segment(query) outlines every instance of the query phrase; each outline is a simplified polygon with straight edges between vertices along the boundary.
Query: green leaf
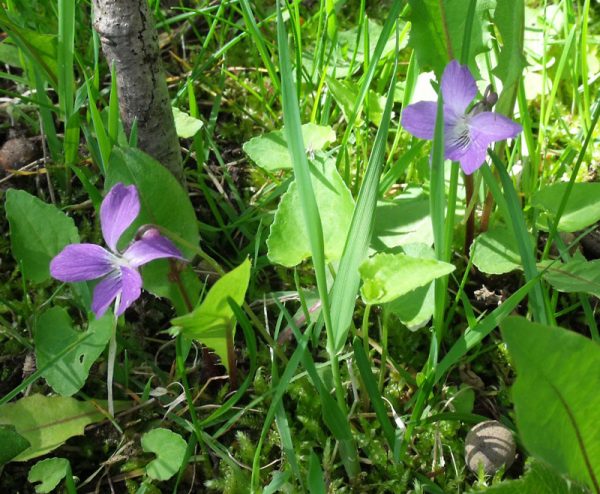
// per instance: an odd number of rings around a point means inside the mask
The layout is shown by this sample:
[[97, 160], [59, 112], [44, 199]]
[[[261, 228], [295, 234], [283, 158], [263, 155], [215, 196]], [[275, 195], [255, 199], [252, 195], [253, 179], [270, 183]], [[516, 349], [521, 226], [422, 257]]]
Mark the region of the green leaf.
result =
[[37, 494], [47, 494], [53, 491], [66, 476], [68, 474], [69, 466], [69, 461], [64, 458], [50, 458], [37, 462], [30, 470], [27, 478], [30, 483], [42, 482], [34, 487]]
[[470, 253], [474, 264], [481, 272], [495, 275], [507, 273], [517, 269], [522, 269], [521, 260], [513, 231], [503, 226], [493, 228], [479, 235], [475, 240], [471, 247]]
[[108, 314], [101, 318], [90, 322], [88, 330], [84, 333], [74, 330], [71, 319], [65, 309], [58, 307], [54, 307], [43, 313], [37, 320], [35, 330], [35, 347], [37, 364], [39, 368], [45, 367], [64, 347], [74, 343], [84, 334], [91, 333], [91, 336], [86, 339], [72, 351], [59, 360], [42, 374], [50, 386], [58, 393], [64, 396], [71, 396], [83, 387], [93, 364], [102, 353], [111, 336], [114, 319], [113, 314]]
[[[269, 172], [274, 172], [283, 169], [292, 169], [292, 164], [284, 131], [283, 129], [255, 137], [244, 143], [243, 148], [244, 152], [260, 167]], [[312, 152], [321, 151], [336, 140], [336, 136], [334, 130], [329, 126], [323, 126], [310, 123], [302, 125], [302, 135], [307, 150]]]
[[[558, 227], [558, 231], [567, 232], [572, 232], [583, 229], [594, 224], [600, 220], [600, 183], [575, 183], [566, 204], [564, 212], [560, 219]], [[555, 221], [555, 216], [561, 203], [564, 194], [568, 187], [568, 183], [557, 183], [542, 189], [533, 196], [532, 205], [543, 210]], [[548, 224], [544, 221], [540, 221], [540, 227], [548, 230]]]
[[363, 283], [361, 294], [366, 304], [380, 304], [390, 302], [398, 297], [427, 284], [436, 279], [451, 273], [456, 268], [451, 264], [434, 259], [410, 257], [405, 254], [393, 254], [381, 253], [374, 256], [362, 263], [359, 269]]
[[[409, 44], [416, 52], [419, 65], [424, 68], [432, 68], [439, 78], [447, 64], [452, 58], [458, 59], [461, 53], [469, 6], [469, 2], [464, 0], [408, 0], [412, 10], [408, 19], [412, 22]], [[487, 12], [495, 7], [495, 0], [479, 0], [476, 6], [475, 17], [472, 27], [470, 45], [470, 68], [474, 74], [478, 73], [473, 56], [486, 50], [486, 39], [483, 34], [487, 32], [487, 25], [486, 16]]]
[[[354, 111], [354, 106], [360, 91], [359, 85], [351, 81], [338, 81], [333, 78], [327, 78], [327, 83], [332, 95], [340, 107], [347, 121]], [[367, 91], [367, 101], [369, 112], [369, 120], [378, 126], [380, 125], [386, 101], [385, 97], [371, 90]], [[356, 125], [359, 126], [363, 123], [360, 118], [356, 118]]]
[[17, 432], [14, 426], [10, 425], [2, 425], [0, 428], [0, 443], [2, 446], [0, 449], [0, 465], [7, 463], [30, 446], [30, 442]]
[[[397, 298], [388, 304], [388, 309], [395, 314], [398, 318], [409, 330], [414, 331], [424, 326], [431, 318], [433, 314], [434, 302], [434, 288], [432, 282], [423, 286], [417, 288]], [[403, 252], [408, 255], [414, 257], [431, 259], [435, 259], [435, 254], [432, 248], [424, 244], [410, 244], [402, 247]]]
[[176, 130], [178, 137], [183, 138], [190, 138], [194, 136], [203, 126], [202, 120], [192, 117], [187, 113], [182, 111], [175, 107], [172, 107]]
[[600, 260], [588, 261], [580, 259], [574, 259], [564, 264], [555, 264], [546, 271], [543, 277], [552, 287], [561, 292], [574, 293], [588, 293], [600, 298]]
[[32, 282], [39, 283], [50, 279], [49, 266], [50, 262], [67, 244], [79, 242], [79, 234], [72, 219], [50, 204], [45, 203], [31, 194], [21, 190], [9, 189], [6, 193], [5, 209], [10, 226], [12, 253], [17, 262], [21, 263], [23, 275]]
[[79, 435], [83, 435], [85, 426], [104, 419], [104, 415], [92, 401], [79, 401], [69, 397], [54, 396], [50, 397], [34, 394], [14, 402], [0, 406], [0, 424], [13, 425], [18, 433], [30, 442], [31, 446], [16, 457], [13, 461], [23, 461], [43, 455], [58, 447], [71, 437]]
[[156, 480], [168, 480], [180, 469], [186, 453], [187, 445], [185, 440], [178, 434], [167, 429], [161, 428], [156, 428], [144, 434], [141, 439], [142, 451], [154, 453], [157, 457], [146, 466], [146, 472], [149, 477]]
[[382, 251], [396, 248], [400, 246], [415, 243], [421, 243], [429, 246], [433, 245], [433, 235], [428, 196], [419, 188], [409, 188], [405, 193], [392, 200], [385, 200], [379, 201], [376, 209], [374, 229], [371, 246], [376, 251]]
[[[126, 185], [133, 184], [137, 186], [142, 210], [133, 224], [123, 235], [118, 246], [123, 247], [133, 239], [135, 233], [140, 226], [146, 224], [160, 225], [184, 241], [180, 242], [174, 237], [175, 243], [185, 257], [191, 259], [195, 254], [194, 247], [198, 245], [200, 240], [199, 232], [194, 210], [187, 193], [167, 169], [151, 157], [137, 149], [114, 147], [106, 177], [105, 190], [110, 190], [116, 183], [121, 182]], [[175, 284], [165, 274], [168, 269], [169, 260], [157, 260], [143, 267], [144, 288], [158, 296], [168, 296], [175, 304], [181, 297]], [[189, 286], [192, 290], [189, 294], [193, 304], [198, 296], [199, 283], [190, 282]]]
[[490, 487], [484, 490], [470, 491], [470, 494], [474, 494], [479, 493], [488, 494], [585, 494], [590, 491], [562, 477], [554, 470], [544, 463], [535, 461], [522, 478], [514, 480], [505, 481], [495, 486]]
[[172, 320], [171, 323], [175, 329], [188, 339], [195, 339], [212, 349], [221, 359], [224, 366], [229, 370], [229, 364], [227, 350], [227, 333], [230, 329], [234, 337], [235, 322], [234, 314], [227, 300], [231, 297], [240, 307], [243, 303], [250, 279], [251, 264], [247, 258], [242, 264], [222, 277], [213, 285], [200, 305], [190, 313]]
[[523, 444], [532, 455], [554, 467], [557, 471], [600, 491], [598, 480], [600, 473], [600, 429], [598, 425], [598, 411], [600, 407], [600, 372], [600, 345], [576, 333], [563, 329], [530, 322], [523, 318], [509, 317], [500, 326], [517, 371], [517, 378], [513, 390], [517, 424]]
[[[329, 261], [335, 261], [341, 257], [354, 208], [354, 201], [350, 192], [336, 169], [334, 159], [319, 157], [312, 161], [311, 172], [312, 183], [322, 223], [325, 248], [325, 255]], [[295, 180], [282, 197], [267, 239], [268, 255], [271, 262], [291, 267], [299, 264], [311, 255], [311, 248], [302, 211], [297, 185]]]

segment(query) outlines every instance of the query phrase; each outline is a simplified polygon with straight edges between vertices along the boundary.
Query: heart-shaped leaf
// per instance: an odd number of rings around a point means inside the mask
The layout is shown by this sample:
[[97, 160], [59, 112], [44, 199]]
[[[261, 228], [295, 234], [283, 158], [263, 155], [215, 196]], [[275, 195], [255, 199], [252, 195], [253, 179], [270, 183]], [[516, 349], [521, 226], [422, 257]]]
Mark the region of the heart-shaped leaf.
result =
[[180, 469], [185, 456], [187, 446], [185, 440], [178, 434], [167, 429], [161, 428], [156, 428], [144, 434], [141, 439], [141, 444], [144, 451], [154, 453], [157, 457], [146, 466], [146, 472], [149, 477], [156, 480], [167, 480], [173, 476]]
[[41, 494], [47, 494], [53, 491], [66, 476], [69, 469], [69, 461], [64, 458], [48, 458], [36, 463], [30, 470], [27, 478], [30, 483], [41, 482], [35, 486], [35, 492]]
[[[322, 223], [325, 249], [325, 255], [329, 261], [338, 260], [341, 256], [352, 217], [354, 206], [354, 201], [350, 192], [335, 167], [335, 160], [328, 158], [318, 157], [312, 161], [311, 172], [312, 183]], [[296, 266], [311, 255], [311, 249], [300, 202], [300, 196], [295, 182], [293, 182], [286, 193], [282, 197], [273, 222], [267, 242], [269, 259], [274, 263], [289, 267]]]
[[471, 247], [471, 254], [474, 265], [483, 273], [496, 275], [510, 272], [517, 269], [522, 269], [522, 264], [517, 243], [514, 237], [512, 230], [504, 227], [496, 227], [481, 234], [477, 237]]
[[18, 433], [13, 425], [2, 425], [0, 428], [0, 443], [2, 446], [0, 449], [0, 465], [7, 463], [30, 446], [30, 442]]
[[544, 279], [558, 291], [570, 293], [588, 293], [600, 298], [600, 260], [588, 261], [581, 259], [575, 259], [563, 264], [555, 263], [544, 273]]

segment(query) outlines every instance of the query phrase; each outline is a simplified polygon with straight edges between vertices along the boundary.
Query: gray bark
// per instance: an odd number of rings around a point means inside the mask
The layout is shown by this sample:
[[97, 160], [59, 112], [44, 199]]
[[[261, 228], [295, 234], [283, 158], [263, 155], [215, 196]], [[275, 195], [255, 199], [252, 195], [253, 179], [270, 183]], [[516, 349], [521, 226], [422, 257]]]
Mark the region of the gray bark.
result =
[[138, 147], [152, 156], [164, 165], [181, 181], [183, 177], [181, 153], [171, 108], [167, 85], [159, 55], [158, 38], [151, 13], [149, 12], [147, 0], [93, 0], [94, 8], [94, 27], [100, 36], [103, 51], [110, 65], [114, 65], [116, 74], [121, 118], [128, 134], [135, 119], [137, 121]]

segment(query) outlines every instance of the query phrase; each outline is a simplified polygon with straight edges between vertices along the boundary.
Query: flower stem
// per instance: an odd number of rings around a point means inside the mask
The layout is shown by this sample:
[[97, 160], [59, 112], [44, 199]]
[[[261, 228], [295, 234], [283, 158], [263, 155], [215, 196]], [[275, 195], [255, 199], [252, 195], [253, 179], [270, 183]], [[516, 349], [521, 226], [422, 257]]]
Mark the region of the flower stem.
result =
[[109, 342], [107, 368], [107, 379], [108, 409], [110, 416], [114, 418], [114, 408], [113, 389], [114, 369], [117, 350], [116, 331], [118, 319], [117, 310], [120, 304], [120, 293], [116, 298], [114, 306], [114, 324], [113, 324], [111, 337]]

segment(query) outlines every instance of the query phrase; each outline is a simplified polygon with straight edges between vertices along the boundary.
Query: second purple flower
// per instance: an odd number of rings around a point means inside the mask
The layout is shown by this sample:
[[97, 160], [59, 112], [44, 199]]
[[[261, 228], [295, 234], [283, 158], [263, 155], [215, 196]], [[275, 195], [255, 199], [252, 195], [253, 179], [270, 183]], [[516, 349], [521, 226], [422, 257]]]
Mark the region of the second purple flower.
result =
[[[453, 60], [446, 67], [442, 76], [441, 89], [444, 105], [445, 158], [455, 161], [459, 161], [462, 169], [469, 176], [484, 163], [488, 146], [493, 142], [515, 137], [522, 131], [521, 125], [498, 113], [483, 110], [485, 106], [479, 105], [469, 106], [477, 94], [477, 87], [475, 81], [468, 68]], [[411, 134], [419, 138], [433, 140], [437, 108], [437, 103], [432, 101], [421, 101], [406, 107], [403, 111], [401, 124]]]

